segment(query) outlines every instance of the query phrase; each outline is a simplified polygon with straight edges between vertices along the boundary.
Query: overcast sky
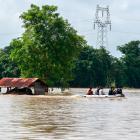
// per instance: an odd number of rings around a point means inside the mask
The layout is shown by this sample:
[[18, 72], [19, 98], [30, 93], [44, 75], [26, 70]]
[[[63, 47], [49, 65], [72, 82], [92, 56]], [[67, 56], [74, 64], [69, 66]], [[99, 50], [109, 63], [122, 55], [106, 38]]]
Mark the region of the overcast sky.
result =
[[66, 19], [68, 19], [72, 26], [77, 30], [79, 34], [83, 35], [88, 42], [88, 44], [93, 46], [96, 47], [96, 32], [93, 28], [93, 21], [95, 14], [96, 9], [96, 5], [99, 4], [100, 6], [104, 6], [109, 5], [110, 9], [111, 18], [112, 24], [112, 31], [108, 33], [108, 45], [107, 49], [111, 52], [112, 55], [116, 56], [120, 56], [120, 53], [116, 50], [116, 46], [125, 44], [126, 43], [132, 40], [139, 40], [140, 38], [140, 0], [86, 0], [0, 0], [0, 48], [4, 47], [9, 44], [10, 41], [14, 38], [20, 37], [20, 36], [23, 31], [21, 27], [23, 22], [19, 19], [19, 15], [24, 11], [25, 11], [30, 8], [30, 6], [32, 3], [40, 6], [46, 4], [53, 5], [57, 5], [58, 7], [58, 12]]

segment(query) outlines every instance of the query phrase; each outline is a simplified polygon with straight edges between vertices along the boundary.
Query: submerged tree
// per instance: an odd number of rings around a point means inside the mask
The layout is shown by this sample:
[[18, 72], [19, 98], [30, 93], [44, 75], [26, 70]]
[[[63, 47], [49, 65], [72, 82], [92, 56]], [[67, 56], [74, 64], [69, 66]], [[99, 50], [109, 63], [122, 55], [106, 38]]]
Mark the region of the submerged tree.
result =
[[11, 55], [12, 60], [16, 62], [18, 65], [21, 71], [21, 75], [25, 77], [38, 77], [46, 81], [51, 85], [65, 85], [69, 82], [68, 81], [72, 79], [72, 74], [71, 72], [74, 66], [73, 62], [78, 55], [81, 49], [86, 43], [82, 37], [78, 35], [77, 34], [76, 30], [73, 29], [68, 22], [68, 21], [63, 19], [56, 11], [57, 11], [57, 7], [55, 6], [50, 6], [46, 5], [41, 7], [41, 8], [35, 5], [31, 5], [31, 8], [26, 12], [24, 12], [21, 16], [22, 21], [23, 19], [23, 27], [25, 28], [25, 32], [23, 34], [21, 38], [15, 39], [12, 41], [10, 45], [14, 48]]

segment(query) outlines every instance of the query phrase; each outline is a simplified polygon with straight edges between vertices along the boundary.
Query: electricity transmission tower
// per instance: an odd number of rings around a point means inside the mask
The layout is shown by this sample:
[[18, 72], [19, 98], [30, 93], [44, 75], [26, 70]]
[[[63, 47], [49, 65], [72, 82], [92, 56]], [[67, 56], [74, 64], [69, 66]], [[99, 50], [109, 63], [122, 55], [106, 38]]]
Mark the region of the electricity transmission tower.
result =
[[107, 47], [107, 31], [109, 30], [107, 30], [110, 25], [110, 32], [111, 30], [111, 22], [110, 17], [109, 6], [105, 7], [100, 7], [98, 4], [97, 6], [95, 15], [94, 26], [94, 30], [97, 24], [98, 29], [97, 32], [97, 47], [103, 47], [103, 48]]

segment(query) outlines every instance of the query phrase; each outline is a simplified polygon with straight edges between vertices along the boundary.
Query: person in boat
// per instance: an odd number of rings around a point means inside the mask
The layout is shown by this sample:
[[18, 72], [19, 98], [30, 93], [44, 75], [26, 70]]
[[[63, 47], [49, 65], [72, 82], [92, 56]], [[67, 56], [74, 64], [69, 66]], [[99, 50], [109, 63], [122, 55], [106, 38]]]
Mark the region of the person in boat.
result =
[[99, 91], [99, 95], [105, 95], [105, 94], [102, 87], [101, 87]]
[[121, 95], [121, 97], [122, 97], [126, 96], [122, 93], [122, 88], [117, 88], [115, 93], [117, 94], [115, 95]]
[[99, 95], [100, 87], [98, 87], [95, 92], [95, 95]]
[[90, 87], [87, 93], [87, 95], [93, 95], [93, 92], [92, 87]]
[[122, 94], [122, 89], [121, 88], [117, 88], [116, 91], [117, 91], [116, 94]]
[[102, 87], [98, 87], [95, 92], [95, 95], [105, 95], [105, 94]]
[[109, 91], [108, 95], [115, 95], [114, 87], [111, 87]]

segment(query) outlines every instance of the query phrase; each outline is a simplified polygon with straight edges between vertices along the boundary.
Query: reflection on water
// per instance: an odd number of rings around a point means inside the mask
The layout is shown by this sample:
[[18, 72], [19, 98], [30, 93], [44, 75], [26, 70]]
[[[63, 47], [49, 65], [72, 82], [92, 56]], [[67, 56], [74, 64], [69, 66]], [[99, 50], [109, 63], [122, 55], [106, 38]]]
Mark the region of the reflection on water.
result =
[[127, 98], [109, 99], [102, 99], [75, 97], [68, 96], [48, 97], [41, 97], [23, 96], [1, 95], [0, 98], [0, 140], [16, 140], [14, 139], [23, 140], [56, 140], [60, 139], [69, 140], [83, 140], [87, 139], [92, 140], [138, 140], [140, 139], [140, 103], [140, 93], [134, 93], [132, 94], [126, 94]]

